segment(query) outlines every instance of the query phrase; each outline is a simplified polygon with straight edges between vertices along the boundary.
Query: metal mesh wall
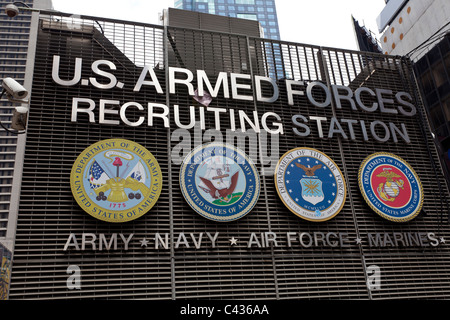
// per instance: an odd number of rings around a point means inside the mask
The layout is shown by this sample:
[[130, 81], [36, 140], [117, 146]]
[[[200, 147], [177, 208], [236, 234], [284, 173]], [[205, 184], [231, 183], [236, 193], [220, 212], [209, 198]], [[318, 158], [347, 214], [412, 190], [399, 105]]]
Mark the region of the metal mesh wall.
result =
[[[39, 29], [21, 198], [9, 299], [108, 298], [181, 299], [186, 298], [231, 299], [291, 299], [295, 298], [374, 299], [419, 297], [426, 298], [448, 297], [450, 286], [450, 252], [447, 243], [436, 247], [370, 247], [366, 239], [367, 233], [386, 232], [431, 232], [448, 239], [448, 194], [428, 129], [420, 113], [413, 117], [395, 116], [379, 113], [354, 112], [345, 102], [342, 108], [317, 108], [300, 97], [295, 97], [294, 106], [288, 106], [285, 92], [273, 103], [225, 99], [220, 95], [209, 106], [259, 113], [276, 112], [281, 118], [285, 133], [279, 136], [279, 155], [299, 146], [319, 149], [333, 159], [344, 174], [347, 187], [347, 199], [341, 213], [325, 223], [314, 223], [298, 218], [285, 207], [277, 195], [273, 175], [261, 175], [261, 195], [253, 211], [240, 220], [229, 223], [219, 223], [205, 219], [193, 211], [183, 198], [179, 185], [180, 165], [171, 161], [170, 152], [178, 143], [171, 135], [177, 127], [171, 115], [171, 129], [164, 128], [164, 122], [156, 120], [153, 126], [130, 127], [125, 125], [111, 126], [90, 122], [81, 114], [77, 123], [69, 122], [72, 97], [127, 101], [152, 102], [180, 106], [180, 121], [187, 124], [193, 99], [180, 86], [175, 94], [169, 94], [166, 83], [167, 67], [184, 67], [193, 71], [204, 70], [212, 77], [221, 71], [275, 77], [282, 92], [285, 78], [344, 85], [355, 88], [362, 86], [409, 92], [415, 99], [414, 103], [421, 113], [424, 109], [418, 97], [409, 62], [393, 57], [254, 38], [238, 35], [139, 24], [88, 17], [78, 20], [66, 17], [49, 17], [42, 20]], [[150, 150], [159, 162], [164, 176], [163, 193], [152, 210], [141, 218], [125, 224], [110, 224], [92, 218], [77, 205], [70, 190], [70, 171], [77, 156], [89, 145], [106, 138], [123, 138], [135, 141]], [[366, 156], [379, 151], [393, 152], [409, 162], [421, 179], [425, 194], [424, 211], [409, 223], [399, 224], [382, 219], [367, 206], [359, 190], [357, 178], [358, 168]], [[319, 138], [316, 125], [309, 123], [312, 132], [307, 138], [294, 135], [291, 117], [296, 114], [364, 120], [405, 123], [412, 143], [380, 143], [372, 139], [364, 142], [362, 131], [355, 127], [355, 139]], [[53, 83], [51, 74], [53, 54], [61, 56], [61, 70], [73, 70], [76, 57], [83, 57], [83, 75], [91, 73], [90, 66], [94, 60], [104, 59], [114, 62], [118, 67], [114, 74], [129, 90], [98, 90], [91, 86], [62, 87]], [[128, 251], [62, 251], [70, 233], [84, 233], [133, 233], [136, 238], [150, 237], [156, 233], [169, 233], [173, 242], [168, 250], [141, 247], [138, 242], [133, 242]], [[351, 243], [345, 247], [314, 246], [306, 248], [295, 245], [288, 247], [285, 238], [279, 237], [278, 245], [267, 248], [248, 248], [244, 240], [254, 233], [270, 232], [278, 234], [290, 232], [346, 232], [349, 239], [363, 238], [362, 244]], [[216, 247], [174, 248], [176, 236], [181, 234], [220, 233]], [[154, 67], [165, 94], [161, 95], [151, 90], [131, 91], [144, 65]], [[82, 290], [69, 290], [66, 285], [68, 265], [77, 264], [82, 270]], [[383, 273], [379, 290], [368, 290], [366, 268], [370, 265], [378, 265]], [[247, 142], [244, 149], [249, 154], [260, 153], [258, 146]], [[214, 115], [205, 113], [206, 128], [214, 128]], [[230, 248], [228, 239], [234, 236], [242, 241]], [[230, 119], [223, 117], [222, 128], [230, 128]], [[265, 165], [257, 161], [257, 168], [263, 173]], [[270, 95], [269, 89], [263, 87], [263, 94]], [[193, 138], [188, 147], [197, 146]], [[67, 79], [74, 75], [60, 73]], [[324, 99], [316, 91], [317, 99]]]

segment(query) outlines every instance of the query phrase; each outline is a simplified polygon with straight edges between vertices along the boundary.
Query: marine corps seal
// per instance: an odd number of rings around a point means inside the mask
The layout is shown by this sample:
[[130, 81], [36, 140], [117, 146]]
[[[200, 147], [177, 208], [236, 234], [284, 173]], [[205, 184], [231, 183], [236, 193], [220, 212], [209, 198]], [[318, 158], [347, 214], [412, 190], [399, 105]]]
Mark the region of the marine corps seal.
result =
[[85, 212], [98, 219], [109, 222], [126, 222], [141, 217], [151, 209], [158, 199], [162, 188], [162, 175], [160, 167], [153, 155], [144, 147], [134, 142], [123, 139], [109, 139], [100, 141], [86, 148], [78, 157], [73, 165], [70, 178], [71, 190], [76, 201]]
[[209, 143], [200, 146], [191, 151], [182, 163], [180, 171], [180, 186], [184, 197], [189, 205], [198, 213], [204, 217], [214, 221], [227, 222], [241, 218], [250, 212], [258, 200], [260, 191], [260, 182], [257, 170], [250, 158], [241, 150], [230, 145], [219, 143]]
[[340, 170], [333, 160], [323, 153], [317, 150], [309, 148], [297, 148], [289, 151], [282, 156], [278, 162], [275, 172], [275, 184], [279, 196], [288, 209], [299, 217], [311, 221], [319, 222], [329, 220], [338, 214], [341, 210], [345, 202], [346, 196], [346, 183]]
[[361, 164], [358, 175], [358, 179], [360, 190], [365, 200], [372, 209], [383, 218], [396, 222], [405, 222], [410, 220], [417, 216], [421, 210], [424, 196], [422, 185], [418, 176], [411, 166], [403, 159], [393, 154], [380, 152], [368, 156]]

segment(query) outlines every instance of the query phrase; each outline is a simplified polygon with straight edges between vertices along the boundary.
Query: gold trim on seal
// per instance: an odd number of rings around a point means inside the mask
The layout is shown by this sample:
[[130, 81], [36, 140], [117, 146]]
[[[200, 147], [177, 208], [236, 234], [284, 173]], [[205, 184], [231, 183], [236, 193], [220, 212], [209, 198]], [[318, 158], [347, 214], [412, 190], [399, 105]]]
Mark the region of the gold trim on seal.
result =
[[[134, 220], [144, 215], [152, 208], [159, 198], [162, 188], [163, 182], [161, 169], [156, 159], [151, 152], [139, 144], [125, 139], [106, 139], [93, 144], [80, 153], [73, 165], [70, 176], [71, 191], [78, 205], [86, 212], [97, 219], [108, 222], [121, 223]], [[100, 187], [93, 189], [88, 189], [84, 187], [85, 179], [87, 179], [88, 171], [94, 162], [95, 156], [108, 150], [115, 150], [118, 156], [126, 160], [132, 160], [134, 156], [140, 158], [139, 163], [148, 170], [148, 178], [149, 182], [145, 184], [130, 177], [124, 178], [119, 176], [111, 177], [109, 176], [115, 173], [110, 170], [108, 175], [109, 179]], [[118, 206], [124, 206], [125, 209], [117, 210], [109, 210], [100, 206], [95, 203], [95, 197], [110, 190], [110, 193], [106, 199], [110, 204]], [[132, 207], [127, 207], [126, 204], [129, 199], [124, 190], [126, 188], [140, 192], [142, 200]], [[112, 163], [112, 158], [103, 157]], [[117, 164], [117, 169], [123, 164]], [[98, 165], [103, 165], [102, 160]]]

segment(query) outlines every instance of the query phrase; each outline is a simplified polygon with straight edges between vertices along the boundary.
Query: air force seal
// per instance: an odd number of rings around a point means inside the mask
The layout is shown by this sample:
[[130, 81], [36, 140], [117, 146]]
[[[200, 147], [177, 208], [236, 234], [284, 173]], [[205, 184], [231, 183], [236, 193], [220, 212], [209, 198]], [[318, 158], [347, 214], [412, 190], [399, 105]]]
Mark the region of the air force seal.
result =
[[374, 153], [366, 158], [362, 163], [359, 170], [358, 177], [359, 186], [362, 194], [365, 200], [372, 209], [383, 218], [396, 222], [405, 222], [410, 220], [417, 216], [421, 210], [424, 196], [421, 183], [417, 175], [408, 163], [401, 158], [393, 154], [387, 153]]
[[204, 217], [214, 221], [227, 222], [241, 218], [250, 212], [258, 200], [260, 191], [260, 182], [258, 173], [254, 164], [243, 151], [230, 145], [219, 143], [209, 143], [197, 147], [189, 153], [182, 163], [180, 170], [180, 186], [184, 197], [189, 205], [198, 213]]
[[73, 165], [70, 178], [71, 188], [74, 197], [82, 209], [95, 218], [109, 222], [126, 222], [141, 217], [151, 209], [159, 197], [162, 187], [162, 174], [158, 163], [154, 157], [146, 148], [132, 141], [121, 139], [108, 139], [96, 143], [85, 149], [78, 157]]
[[308, 148], [297, 148], [289, 151], [281, 157], [275, 170], [275, 182], [278, 194], [288, 209], [298, 216], [306, 220], [319, 222], [329, 220], [338, 214], [344, 205], [346, 197], [346, 185], [342, 173], [335, 163], [326, 155], [317, 150]]

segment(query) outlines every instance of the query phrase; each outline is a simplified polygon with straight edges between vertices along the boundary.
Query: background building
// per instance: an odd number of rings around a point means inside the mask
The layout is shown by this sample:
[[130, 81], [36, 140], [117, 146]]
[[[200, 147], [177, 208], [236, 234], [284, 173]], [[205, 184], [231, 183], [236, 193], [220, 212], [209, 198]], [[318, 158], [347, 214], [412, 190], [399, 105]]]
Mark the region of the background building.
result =
[[[440, 150], [441, 158], [448, 172], [450, 172], [449, 152], [450, 148], [450, 47], [449, 43], [450, 25], [450, 2], [445, 0], [389, 0], [377, 20], [379, 30], [381, 34], [380, 41], [384, 54], [406, 56], [414, 62], [417, 80], [419, 84], [431, 127], [436, 137], [436, 141]], [[447, 176], [450, 182], [450, 176], [447, 172]]]
[[175, 8], [206, 13], [252, 20], [259, 21], [264, 31], [264, 38], [280, 40], [280, 34], [278, 25], [278, 21], [276, 9], [275, 0], [175, 0]]
[[[0, 37], [2, 41], [0, 43], [0, 79], [11, 77], [23, 85], [25, 81], [29, 37], [31, 32], [30, 28], [31, 22], [31, 12], [25, 12], [13, 19], [9, 18], [6, 14], [5, 10], [1, 10], [0, 15]], [[2, 177], [0, 185], [0, 240], [6, 237], [6, 230], [10, 208], [11, 189], [13, 184], [13, 170], [15, 159], [15, 155], [18, 136], [1, 129], [0, 133], [2, 141], [0, 149], [1, 161], [1, 165], [0, 176]], [[5, 99], [0, 102], [2, 115], [0, 119], [5, 126], [9, 128], [11, 121], [12, 111], [15, 105]], [[51, 1], [39, 0], [27, 0], [23, 2], [30, 7], [43, 8], [51, 8]], [[1, 1], [0, 6], [3, 8], [11, 2], [7, 1]]]
[[[175, 8], [191, 11], [236, 18], [258, 21], [261, 26], [263, 31], [259, 36], [267, 39], [280, 40], [280, 36], [275, 0], [175, 0]], [[272, 42], [267, 44], [266, 53], [266, 57], [268, 73], [271, 77], [280, 79], [290, 75], [283, 72], [283, 62], [280, 51], [280, 46], [276, 43]], [[241, 29], [239, 33], [248, 34], [251, 29], [248, 31]], [[204, 30], [208, 30], [207, 26], [199, 26]], [[212, 30], [218, 30], [216, 25]], [[226, 32], [226, 27], [220, 31]]]
[[[246, 61], [238, 65], [231, 59], [218, 60], [215, 57], [222, 55], [222, 51], [229, 49], [223, 45], [216, 45], [221, 43], [209, 40], [220, 37], [220, 33], [226, 34], [230, 33], [253, 37], [262, 37], [263, 33], [259, 22], [251, 20], [217, 15], [199, 12], [169, 8], [163, 12], [164, 20], [164, 24], [171, 27], [176, 27], [169, 31], [170, 42], [169, 53], [169, 60], [177, 63], [180, 67], [192, 69], [196, 65], [204, 65], [203, 69], [210, 75], [214, 75], [221, 71], [225, 71], [243, 73], [249, 72], [251, 67], [256, 74], [267, 76], [269, 69], [269, 65], [265, 64], [257, 64], [256, 61], [263, 61], [261, 56], [262, 50], [252, 50], [251, 55]], [[245, 48], [228, 53], [231, 56], [246, 56]], [[179, 31], [185, 28], [192, 29], [192, 34], [196, 34], [191, 42], [185, 37], [192, 35]], [[203, 54], [193, 54], [200, 51]], [[258, 60], [256, 54], [260, 55]]]
[[363, 25], [360, 25], [358, 21], [352, 16], [353, 25], [354, 27], [356, 40], [360, 51], [364, 51], [377, 53], [381, 53], [382, 51], [377, 39], [374, 34]]
[[416, 61], [429, 51], [434, 44], [436, 44], [449, 29], [448, 25], [450, 21], [450, 6], [447, 0], [426, 0], [422, 1], [414, 0], [390, 0], [380, 14], [377, 20], [378, 30], [381, 34], [380, 41], [384, 53], [392, 55], [407, 55], [414, 61]]
[[[20, 195], [23, 151], [18, 145], [24, 144], [24, 136], [11, 133], [0, 127], [0, 258], [2, 262], [2, 273], [6, 274], [9, 270], [8, 265], [11, 260], [11, 252], [13, 248], [18, 207], [19, 195]], [[31, 12], [24, 12], [13, 19], [9, 18], [6, 14], [4, 8], [11, 1], [0, 1], [0, 42], [0, 80], [7, 77], [11, 77], [27, 88], [31, 88], [31, 78], [25, 77], [34, 66], [26, 61], [29, 56], [34, 57], [34, 47], [29, 49], [29, 37], [35, 38], [35, 30], [31, 30], [32, 18]], [[9, 128], [11, 124], [12, 113], [16, 105], [3, 98], [0, 102], [0, 121], [5, 127]], [[51, 0], [24, 0], [18, 6], [28, 6], [36, 8], [51, 8]], [[0, 299], [5, 297], [7, 283], [1, 280], [0, 287]]]
[[[353, 299], [448, 298], [450, 289], [450, 234], [446, 222], [449, 196], [429, 130], [423, 118], [424, 108], [418, 95], [410, 61], [398, 57], [285, 42], [246, 35], [170, 26], [164, 26], [84, 16], [75, 19], [68, 14], [43, 12], [31, 28], [36, 31], [36, 53], [31, 60], [34, 67], [28, 132], [23, 144], [23, 176], [21, 181], [9, 299], [193, 299]], [[216, 125], [216, 114], [220, 117], [220, 133], [225, 136], [240, 122], [229, 115], [245, 114], [252, 120], [262, 121], [262, 116], [283, 124], [284, 134], [259, 135], [256, 143], [239, 135], [231, 138], [244, 143], [242, 149], [249, 155], [256, 150], [255, 162], [261, 178], [260, 198], [250, 213], [236, 222], [220, 223], [206, 219], [195, 212], [184, 199], [180, 184], [180, 163], [173, 161], [172, 152], [179, 144], [179, 122], [185, 125], [191, 137], [195, 137], [199, 128], [187, 125], [193, 112], [197, 116], [202, 109], [205, 130], [200, 130], [201, 137], [183, 141], [188, 150], [210, 139]], [[159, 162], [164, 179], [163, 191], [152, 210], [140, 218], [126, 223], [112, 224], [89, 216], [78, 204], [71, 190], [70, 177], [73, 165], [81, 152], [98, 141], [112, 138], [128, 139], [147, 147]], [[273, 153], [275, 164], [287, 151], [300, 147], [314, 148], [328, 155], [342, 171], [347, 187], [347, 199], [339, 214], [329, 221], [317, 223], [300, 219], [285, 206], [278, 196], [270, 163], [264, 162], [264, 138], [277, 147]], [[367, 156], [377, 152], [392, 152], [405, 159], [416, 171], [422, 182], [425, 195], [422, 212], [413, 220], [399, 224], [380, 218], [367, 204], [358, 187], [358, 173], [361, 163]], [[232, 99], [219, 90], [208, 106], [218, 113], [193, 105], [193, 97], [183, 85], [177, 85], [175, 94], [169, 92], [167, 76], [172, 68], [182, 68], [180, 61], [191, 61], [185, 66], [196, 76], [196, 70], [204, 70], [206, 62], [227, 61], [228, 70], [211, 69], [212, 78], [222, 72], [238, 74], [245, 83], [238, 88], [248, 99]], [[249, 66], [267, 65], [266, 57], [275, 43], [284, 62], [278, 70], [284, 77], [278, 78], [279, 98], [274, 101], [255, 101], [256, 91], [247, 89], [260, 70]], [[389, 111], [398, 108], [392, 100], [396, 92], [406, 92], [418, 113], [410, 116], [374, 110], [370, 112], [352, 108], [349, 92], [342, 93], [340, 108], [326, 91], [333, 87], [353, 91], [366, 88], [359, 96], [359, 103], [368, 109], [381, 99]], [[148, 103], [166, 105], [169, 111], [167, 122], [157, 118], [150, 126], [147, 119], [135, 127], [118, 119], [119, 108], [112, 107], [104, 110], [109, 123], [99, 123], [99, 101], [136, 102], [146, 107], [142, 110], [131, 106], [126, 112], [127, 118], [134, 123], [148, 116]], [[116, 68], [107, 70], [118, 80], [112, 88], [106, 89], [91, 79], [110, 81], [93, 67], [99, 60], [112, 62]], [[91, 99], [96, 107], [92, 122], [89, 114], [80, 114], [75, 122], [71, 117], [74, 98]], [[284, 78], [297, 79], [294, 90], [306, 91], [305, 86], [311, 83], [317, 85], [309, 93], [315, 100], [298, 93], [289, 105]], [[153, 70], [161, 86], [162, 93], [154, 89], [155, 79], [148, 79], [140, 91], [133, 91], [143, 70]], [[82, 272], [79, 290], [68, 285], [69, 273], [75, 265]], [[395, 142], [391, 128], [402, 124], [408, 132], [409, 144], [400, 138]], [[62, 81], [75, 80], [69, 85], [61, 85], [54, 80], [53, 63], [56, 56], [60, 57], [58, 73]], [[368, 286], [376, 268], [382, 272], [379, 286]], [[155, 245], [156, 234], [168, 236], [167, 247]], [[271, 97], [271, 86], [263, 86], [260, 93], [265, 97]], [[296, 115], [304, 117], [303, 127], [296, 125], [292, 118]], [[266, 234], [277, 235], [277, 241], [267, 245]], [[65, 246], [74, 235], [81, 245]], [[214, 248], [207, 234], [218, 234]], [[131, 240], [125, 250], [120, 235]], [[249, 245], [251, 237], [256, 237], [259, 244]], [[73, 77], [76, 69], [81, 68], [80, 78]], [[175, 105], [179, 107], [178, 119], [174, 117]], [[207, 51], [199, 40], [208, 41]], [[185, 236], [186, 242], [176, 245]], [[233, 246], [230, 239], [239, 239]], [[288, 234], [296, 240], [287, 241]]]

